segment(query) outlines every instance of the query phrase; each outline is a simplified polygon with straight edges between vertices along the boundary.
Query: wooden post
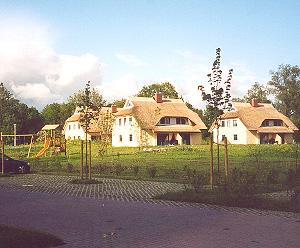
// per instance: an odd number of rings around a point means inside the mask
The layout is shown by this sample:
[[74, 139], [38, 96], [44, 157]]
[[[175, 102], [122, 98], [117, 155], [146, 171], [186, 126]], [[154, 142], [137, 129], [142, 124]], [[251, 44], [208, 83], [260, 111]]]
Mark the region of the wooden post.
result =
[[64, 141], [64, 148], [65, 152], [64, 150], [65, 156], [67, 156], [67, 142], [65, 138]]
[[225, 137], [224, 140], [224, 146], [225, 150], [224, 152], [225, 156], [224, 160], [225, 172], [225, 176], [227, 179], [228, 175], [228, 144], [227, 137]]
[[91, 156], [92, 158], [91, 151], [91, 140], [89, 140], [89, 179], [91, 180], [92, 179], [91, 172], [91, 163], [92, 165], [91, 160]]
[[29, 158], [32, 146], [33, 140], [33, 136], [32, 134], [31, 139], [30, 146], [28, 151], [27, 158]]
[[2, 175], [4, 175], [4, 141], [1, 135], [1, 156], [2, 170]]
[[211, 133], [210, 136], [210, 181], [211, 189], [213, 189], [213, 184], [214, 174], [214, 170], [213, 155], [213, 133]]
[[80, 151], [81, 157], [80, 172], [80, 176], [82, 180], [83, 178], [83, 155], [84, 157], [83, 152], [83, 140], [81, 140], [81, 153]]
[[217, 127], [217, 170], [219, 177], [220, 175], [220, 152], [219, 137], [219, 124]]

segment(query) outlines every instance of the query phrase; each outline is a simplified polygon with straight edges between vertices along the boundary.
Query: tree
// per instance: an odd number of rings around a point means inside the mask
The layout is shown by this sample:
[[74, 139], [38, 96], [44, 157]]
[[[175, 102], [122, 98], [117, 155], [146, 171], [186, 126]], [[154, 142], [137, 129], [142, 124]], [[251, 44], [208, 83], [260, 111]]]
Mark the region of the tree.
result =
[[123, 98], [121, 99], [116, 100], [112, 103], [118, 107], [116, 108], [122, 108], [124, 105], [126, 101], [127, 100]]
[[179, 97], [179, 95], [174, 86], [169, 82], [165, 82], [163, 83], [155, 83], [145, 86], [138, 92], [137, 96], [140, 97], [153, 97], [155, 93], [161, 92], [162, 94], [163, 92], [164, 97], [178, 99]]
[[269, 93], [267, 88], [261, 84], [260, 84], [257, 82], [255, 82], [247, 92], [248, 93], [244, 96], [245, 102], [246, 102], [250, 103], [253, 98], [254, 100], [254, 98], [258, 100], [258, 102], [263, 103], [269, 103], [271, 102], [268, 98]]
[[0, 83], [0, 102], [1, 110], [0, 127], [0, 131], [4, 133], [13, 133], [13, 124], [17, 124], [17, 130], [18, 134], [33, 133], [39, 130], [43, 124], [42, 118], [36, 108], [32, 107], [29, 108], [26, 104], [19, 102], [8, 89], [6, 89], [3, 83]]
[[271, 80], [267, 83], [270, 87], [270, 91], [275, 97], [275, 107], [281, 112], [287, 116], [290, 117], [293, 122], [300, 128], [300, 100], [299, 102], [300, 96], [300, 69], [298, 65], [294, 66], [287, 64], [285, 65], [279, 65], [277, 71], [271, 71]]
[[[86, 162], [85, 166], [86, 178], [87, 178], [89, 173], [89, 179], [91, 179], [91, 163], [89, 167], [88, 164], [88, 132], [89, 132], [92, 121], [98, 121], [96, 120], [99, 115], [102, 106], [99, 101], [94, 102], [92, 101], [96, 99], [92, 97], [92, 92], [90, 86], [90, 81], [88, 81], [83, 92], [84, 92], [84, 96], [83, 94], [79, 99], [77, 103], [79, 110], [80, 116], [79, 121], [84, 129], [85, 131], [85, 146]], [[90, 161], [91, 159], [91, 149], [90, 151]]]
[[61, 104], [57, 103], [50, 103], [52, 104], [47, 104], [43, 109], [41, 113], [45, 124], [62, 124], [61, 121], [62, 121], [61, 114]]
[[233, 69], [230, 69], [228, 75], [226, 82], [222, 82], [222, 70], [220, 69], [221, 49], [217, 47], [216, 52], [216, 58], [213, 64], [212, 69], [212, 73], [208, 74], [208, 81], [210, 85], [210, 91], [206, 92], [203, 85], [201, 85], [197, 88], [201, 91], [202, 99], [207, 102], [207, 111], [209, 111], [211, 120], [215, 120], [215, 122], [217, 129], [217, 139], [218, 173], [220, 172], [219, 146], [219, 142], [218, 138], [219, 134], [219, 115], [223, 114], [224, 110], [231, 110], [232, 106], [230, 102], [231, 95], [230, 94], [231, 84]]
[[[101, 94], [96, 88], [91, 88], [93, 89], [89, 89], [89, 95], [90, 103], [94, 106], [98, 108], [100, 108], [106, 104], [106, 102]], [[85, 101], [86, 95], [86, 89], [82, 90], [80, 90], [68, 98], [67, 103], [68, 104], [72, 105], [74, 109]]]

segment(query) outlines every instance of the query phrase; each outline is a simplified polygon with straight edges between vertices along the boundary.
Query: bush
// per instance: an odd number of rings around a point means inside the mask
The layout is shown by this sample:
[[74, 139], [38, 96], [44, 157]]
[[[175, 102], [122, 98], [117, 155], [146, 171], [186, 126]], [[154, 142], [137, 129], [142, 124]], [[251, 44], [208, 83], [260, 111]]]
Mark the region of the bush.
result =
[[268, 174], [266, 179], [266, 183], [269, 184], [275, 184], [279, 183], [279, 171], [273, 168]]
[[118, 163], [114, 165], [114, 171], [117, 176], [120, 176], [121, 174], [125, 169], [125, 167], [124, 167], [119, 163]]
[[172, 178], [173, 179], [177, 177], [178, 173], [178, 171], [177, 170], [173, 168], [168, 168], [170, 169], [167, 169], [166, 173], [167, 177]]
[[133, 172], [135, 177], [137, 177], [139, 172], [139, 166], [137, 165], [133, 165], [132, 168]]
[[102, 173], [108, 171], [109, 167], [108, 165], [104, 164], [99, 164], [95, 166], [94, 167], [94, 171], [97, 173]]
[[153, 178], [155, 177], [157, 172], [157, 168], [153, 165], [151, 165], [147, 167], [147, 172], [150, 177]]
[[295, 169], [297, 170], [289, 169], [286, 179], [286, 183], [285, 181], [287, 191], [291, 198], [291, 203], [295, 210], [299, 210], [300, 208], [300, 168]]
[[204, 173], [196, 172], [195, 169], [191, 177], [190, 178], [190, 183], [191, 185], [197, 193], [202, 191], [205, 185], [206, 185], [207, 179], [206, 175], [202, 174]]
[[74, 172], [74, 168], [73, 164], [69, 163], [67, 165], [67, 172], [70, 173]]

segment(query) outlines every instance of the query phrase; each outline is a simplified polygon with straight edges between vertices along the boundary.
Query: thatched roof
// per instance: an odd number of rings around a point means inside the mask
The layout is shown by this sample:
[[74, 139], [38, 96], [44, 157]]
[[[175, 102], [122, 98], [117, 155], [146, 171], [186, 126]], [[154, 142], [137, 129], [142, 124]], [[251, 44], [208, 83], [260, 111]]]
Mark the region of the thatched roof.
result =
[[[111, 113], [111, 107], [102, 107], [100, 111], [100, 115], [94, 120], [92, 120], [89, 126], [89, 129], [88, 133], [94, 135], [99, 135], [101, 127], [100, 129], [99, 124], [99, 117], [103, 115], [108, 112], [109, 113]], [[80, 114], [78, 113], [78, 109], [76, 109], [74, 114], [66, 120], [65, 125], [70, 122], [79, 122], [80, 120]], [[83, 129], [85, 129], [84, 126]]]
[[[239, 118], [242, 122], [247, 128], [249, 130], [254, 130], [260, 132], [265, 132], [269, 133], [273, 132], [278, 133], [292, 133], [299, 129], [294, 125], [290, 119], [278, 111], [270, 104], [263, 103], [259, 103], [257, 107], [253, 107], [250, 103], [233, 102], [233, 105], [236, 111], [227, 112], [221, 115], [221, 119]], [[282, 120], [285, 126], [262, 127], [263, 120]]]
[[[207, 129], [205, 125], [200, 118], [198, 114], [189, 109], [181, 99], [163, 99], [163, 103], [157, 103], [154, 98], [142, 97], [130, 97], [126, 102], [130, 101], [131, 105], [130, 107], [125, 107], [117, 112], [115, 116], [123, 116], [130, 115], [134, 116], [140, 125], [144, 129], [149, 129], [155, 131], [165, 131], [170, 132], [174, 131], [175, 126], [183, 131], [183, 127], [186, 128], [186, 131], [193, 132], [200, 132], [200, 130]], [[157, 126], [157, 125], [162, 117], [186, 117], [192, 122], [192, 126], [184, 125], [171, 125], [167, 127], [165, 126]]]

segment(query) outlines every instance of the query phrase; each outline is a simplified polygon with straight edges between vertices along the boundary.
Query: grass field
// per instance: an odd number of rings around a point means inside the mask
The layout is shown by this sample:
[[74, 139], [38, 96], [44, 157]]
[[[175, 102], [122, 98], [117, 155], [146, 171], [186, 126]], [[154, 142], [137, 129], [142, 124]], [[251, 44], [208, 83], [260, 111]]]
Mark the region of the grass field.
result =
[[[208, 174], [209, 172], [209, 145], [187, 146], [154, 147], [147, 148], [147, 152], [140, 148], [133, 148], [127, 147], [121, 148], [109, 147], [106, 154], [103, 156], [98, 155], [99, 145], [97, 142], [92, 142], [92, 162], [94, 175], [98, 175], [110, 177], [135, 178], [149, 179], [153, 176], [154, 180], [168, 180], [181, 181], [184, 169], [188, 168]], [[229, 145], [229, 169], [236, 168], [249, 171], [261, 171], [264, 173], [273, 169], [277, 170], [281, 176], [286, 173], [289, 168], [294, 168], [297, 166], [300, 146], [296, 145]], [[51, 155], [51, 150], [46, 153], [46, 155], [40, 158], [34, 158], [35, 154], [42, 148], [43, 144], [34, 144], [31, 150], [30, 159], [26, 159], [29, 146], [25, 145], [16, 147], [10, 146], [5, 146], [5, 153], [15, 158], [29, 160], [33, 171], [40, 173], [57, 173], [62, 174], [67, 173], [78, 174], [80, 166], [80, 143], [75, 141], [70, 141], [67, 145], [66, 157], [63, 152], [56, 155]], [[224, 166], [224, 150], [222, 146], [220, 149], [220, 169], [222, 174]], [[155, 174], [150, 176], [149, 167], [155, 169]], [[215, 154], [215, 170], [217, 170], [216, 159]], [[217, 148], [215, 145], [214, 152], [216, 154]]]

